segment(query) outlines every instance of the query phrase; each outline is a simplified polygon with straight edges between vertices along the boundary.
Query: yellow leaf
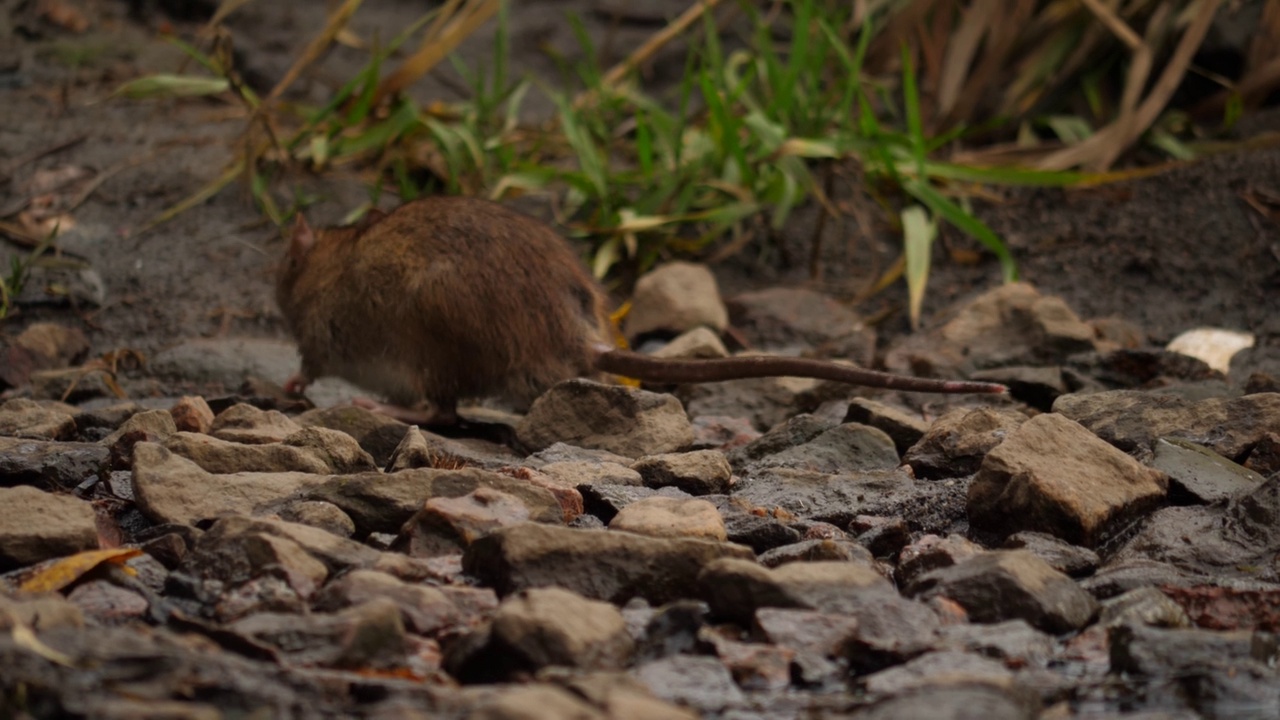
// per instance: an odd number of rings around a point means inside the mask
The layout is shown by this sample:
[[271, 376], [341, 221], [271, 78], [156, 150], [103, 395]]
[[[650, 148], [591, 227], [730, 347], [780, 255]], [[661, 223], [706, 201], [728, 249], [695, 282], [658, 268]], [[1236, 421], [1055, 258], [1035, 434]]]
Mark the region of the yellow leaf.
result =
[[105, 563], [111, 563], [122, 565], [125, 561], [143, 554], [141, 550], [134, 548], [87, 551], [59, 560], [43, 568], [27, 579], [18, 587], [21, 591], [34, 593], [59, 591]]

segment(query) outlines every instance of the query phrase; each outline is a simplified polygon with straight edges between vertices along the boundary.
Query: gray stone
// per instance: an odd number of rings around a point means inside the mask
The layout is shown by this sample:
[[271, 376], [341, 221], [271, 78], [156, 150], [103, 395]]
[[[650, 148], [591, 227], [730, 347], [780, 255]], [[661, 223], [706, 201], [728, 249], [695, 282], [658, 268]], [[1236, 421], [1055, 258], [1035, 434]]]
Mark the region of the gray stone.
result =
[[898, 453], [904, 453], [918, 442], [930, 428], [930, 424], [918, 413], [909, 412], [894, 406], [865, 398], [852, 398], [844, 419], [845, 423], [858, 423], [881, 430], [892, 439]]
[[1010, 409], [987, 408], [970, 409], [960, 408], [947, 413], [933, 423], [921, 440], [904, 453], [903, 462], [911, 466], [916, 476], [922, 478], [959, 477], [976, 473], [987, 453], [1002, 442], [1028, 418], [1021, 413]]
[[109, 450], [97, 443], [59, 442], [0, 437], [0, 486], [15, 485], [32, 485], [47, 489], [72, 489], [93, 476], [104, 473], [109, 460]]
[[620, 669], [628, 664], [634, 651], [634, 642], [628, 633], [621, 613], [612, 604], [587, 599], [561, 588], [529, 588], [506, 598], [499, 607], [492, 620], [490, 639], [495, 656], [524, 670], [534, 670], [553, 665], [592, 669]]
[[76, 434], [73, 408], [60, 403], [40, 402], [23, 398], [13, 398], [0, 405], [0, 436], [6, 436], [42, 440], [69, 440]]
[[1176, 504], [1211, 504], [1247, 494], [1262, 484], [1264, 480], [1262, 476], [1235, 463], [1197, 444], [1176, 438], [1161, 438], [1156, 441], [1151, 466], [1170, 477], [1170, 500]]
[[241, 402], [217, 414], [211, 427], [210, 434], [220, 439], [247, 444], [259, 444], [281, 442], [303, 428], [278, 410], [263, 410]]
[[723, 453], [715, 450], [702, 450], [682, 453], [669, 453], [642, 457], [630, 466], [639, 473], [645, 486], [650, 488], [675, 487], [692, 495], [724, 494], [729, 490], [732, 470]]
[[932, 571], [916, 579], [906, 590], [909, 596], [925, 598], [941, 595], [959, 603], [974, 621], [990, 623], [1021, 619], [1049, 633], [1063, 633], [1079, 629], [1090, 621], [1098, 608], [1094, 599], [1069, 578], [1054, 570], [1029, 551], [992, 551], [972, 558], [956, 565]]
[[633, 338], [646, 333], [657, 331], [683, 332], [702, 326], [711, 328], [718, 332], [722, 331], [728, 326], [728, 312], [720, 297], [715, 277], [705, 265], [683, 262], [669, 262], [655, 268], [644, 275], [636, 282], [630, 311], [625, 319], [624, 331], [627, 336]]

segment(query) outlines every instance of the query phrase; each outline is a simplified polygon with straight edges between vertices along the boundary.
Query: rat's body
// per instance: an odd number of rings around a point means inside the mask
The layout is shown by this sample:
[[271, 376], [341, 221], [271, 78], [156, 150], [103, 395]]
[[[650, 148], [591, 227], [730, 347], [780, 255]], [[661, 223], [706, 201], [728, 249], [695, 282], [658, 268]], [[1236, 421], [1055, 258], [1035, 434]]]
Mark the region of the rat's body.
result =
[[789, 375], [833, 379], [854, 384], [931, 392], [1000, 392], [1001, 385], [953, 382], [895, 376], [820, 361], [764, 357], [672, 362], [612, 349], [604, 295], [563, 239], [546, 224], [489, 201], [462, 197], [432, 197], [408, 203], [387, 214], [375, 212], [357, 225], [313, 232], [300, 217], [278, 276], [277, 299], [302, 356], [302, 370], [286, 387], [297, 392], [314, 378], [335, 375], [385, 396], [401, 410], [430, 402], [433, 412], [410, 411], [397, 413], [428, 425], [454, 423], [457, 399], [498, 395], [526, 403], [560, 380], [609, 372], [660, 382], [701, 382], [751, 377]]

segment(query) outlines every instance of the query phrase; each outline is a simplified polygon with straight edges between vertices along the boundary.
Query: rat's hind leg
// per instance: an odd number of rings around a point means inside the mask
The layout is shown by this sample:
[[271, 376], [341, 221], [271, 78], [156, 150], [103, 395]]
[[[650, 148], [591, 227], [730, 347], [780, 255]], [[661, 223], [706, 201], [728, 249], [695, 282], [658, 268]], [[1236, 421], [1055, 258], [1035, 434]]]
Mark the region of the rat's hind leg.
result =
[[353, 405], [386, 415], [402, 422], [423, 426], [451, 426], [457, 424], [459, 419], [456, 410], [456, 400], [436, 402], [427, 407], [422, 404], [412, 407], [380, 402], [364, 397], [357, 397], [352, 400]]

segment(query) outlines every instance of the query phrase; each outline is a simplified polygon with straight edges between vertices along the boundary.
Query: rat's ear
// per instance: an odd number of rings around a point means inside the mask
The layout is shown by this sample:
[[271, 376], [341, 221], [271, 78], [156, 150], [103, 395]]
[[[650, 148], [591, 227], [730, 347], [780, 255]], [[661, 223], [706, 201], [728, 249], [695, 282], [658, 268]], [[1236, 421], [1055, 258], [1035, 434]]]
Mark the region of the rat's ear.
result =
[[296, 216], [290, 239], [289, 253], [294, 260], [301, 261], [310, 251], [316, 242], [314, 232], [307, 222], [304, 216], [300, 211]]

